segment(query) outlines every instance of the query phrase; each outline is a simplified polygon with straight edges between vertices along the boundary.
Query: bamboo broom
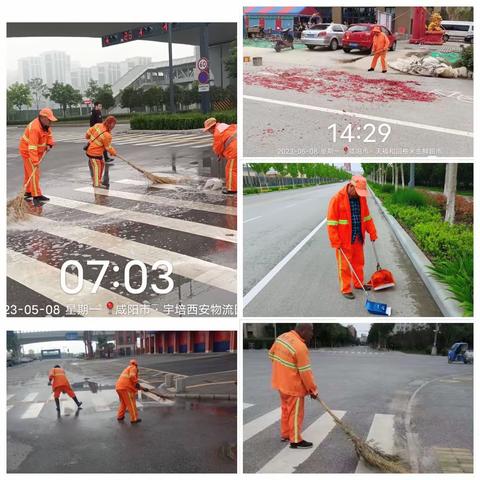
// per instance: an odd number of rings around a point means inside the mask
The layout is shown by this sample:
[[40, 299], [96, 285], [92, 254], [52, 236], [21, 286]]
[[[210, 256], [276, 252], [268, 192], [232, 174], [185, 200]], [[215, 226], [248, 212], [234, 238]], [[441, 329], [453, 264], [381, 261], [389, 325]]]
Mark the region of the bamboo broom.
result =
[[409, 470], [405, 464], [398, 455], [393, 455], [385, 453], [379, 448], [363, 440], [346, 424], [336, 416], [320, 397], [315, 398], [353, 443], [357, 456], [363, 458], [365, 462], [383, 472], [388, 473], [409, 473]]
[[168, 177], [161, 177], [149, 172], [138, 166], [129, 161], [121, 156], [117, 154], [116, 156], [123, 161], [133, 168], [141, 173], [149, 180], [153, 183], [162, 184], [173, 184], [177, 183], [176, 180]]

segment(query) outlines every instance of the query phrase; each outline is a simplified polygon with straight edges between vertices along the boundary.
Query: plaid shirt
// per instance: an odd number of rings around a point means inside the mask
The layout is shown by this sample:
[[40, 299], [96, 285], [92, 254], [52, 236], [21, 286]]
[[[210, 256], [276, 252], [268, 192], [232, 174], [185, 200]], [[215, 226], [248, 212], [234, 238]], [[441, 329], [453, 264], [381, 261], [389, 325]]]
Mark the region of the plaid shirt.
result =
[[361, 213], [360, 202], [359, 198], [355, 198], [349, 197], [350, 206], [351, 210], [352, 232], [352, 236], [351, 241], [352, 245], [355, 241], [357, 237], [361, 243], [363, 240], [361, 230]]

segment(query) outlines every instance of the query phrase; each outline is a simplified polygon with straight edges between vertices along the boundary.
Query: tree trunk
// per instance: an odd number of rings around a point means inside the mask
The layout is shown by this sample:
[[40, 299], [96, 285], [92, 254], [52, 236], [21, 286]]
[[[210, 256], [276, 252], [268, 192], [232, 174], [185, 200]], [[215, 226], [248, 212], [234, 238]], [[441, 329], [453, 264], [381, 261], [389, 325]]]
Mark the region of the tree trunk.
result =
[[446, 177], [445, 182], [447, 186], [448, 183], [448, 189], [446, 197], [446, 206], [445, 221], [453, 225], [455, 218], [455, 200], [457, 184], [457, 175], [458, 163], [447, 163], [446, 166]]
[[400, 164], [401, 180], [402, 184], [402, 188], [405, 188], [405, 181], [404, 174], [403, 163]]
[[448, 164], [446, 164], [445, 172], [444, 189], [443, 194], [446, 198], [447, 197], [450, 186], [449, 184], [450, 180], [448, 174], [449, 173]]

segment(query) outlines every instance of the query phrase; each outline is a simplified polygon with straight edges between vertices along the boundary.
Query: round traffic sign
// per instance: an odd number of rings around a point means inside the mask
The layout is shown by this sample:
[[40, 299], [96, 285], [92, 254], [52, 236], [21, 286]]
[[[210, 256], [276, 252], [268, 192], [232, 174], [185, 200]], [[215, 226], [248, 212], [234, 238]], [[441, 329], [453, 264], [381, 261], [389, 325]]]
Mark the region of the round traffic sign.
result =
[[209, 63], [208, 58], [204, 57], [203, 57], [198, 60], [197, 65], [198, 69], [204, 71], [208, 69], [209, 65]]
[[202, 84], [209, 83], [209, 73], [205, 71], [201, 71], [198, 76], [198, 82]]

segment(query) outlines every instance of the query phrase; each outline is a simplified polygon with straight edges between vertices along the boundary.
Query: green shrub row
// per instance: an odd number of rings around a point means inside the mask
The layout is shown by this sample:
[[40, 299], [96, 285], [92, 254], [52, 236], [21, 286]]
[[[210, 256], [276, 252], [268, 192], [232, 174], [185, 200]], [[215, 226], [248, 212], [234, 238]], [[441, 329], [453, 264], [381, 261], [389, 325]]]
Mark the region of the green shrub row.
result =
[[309, 183], [305, 184], [300, 184], [292, 185], [290, 184], [282, 186], [277, 186], [261, 187], [263, 188], [257, 187], [243, 187], [243, 194], [247, 195], [250, 194], [254, 194], [265, 193], [275, 191], [291, 189], [296, 189], [301, 188], [310, 187], [318, 185], [317, 183]]
[[138, 114], [132, 117], [130, 121], [131, 129], [142, 130], [183, 130], [203, 128], [206, 118], [215, 117], [218, 121], [230, 124], [236, 122], [236, 111], [224, 111], [222, 112], [214, 112], [207, 114], [203, 114], [199, 112], [193, 112], [173, 114], [163, 113], [165, 114]]
[[[86, 116], [66, 116], [68, 117], [57, 116], [58, 122], [55, 122], [54, 126], [59, 124], [71, 122], [84, 122], [88, 124], [90, 119], [90, 115]], [[26, 125], [36, 117], [32, 115], [32, 117], [29, 121], [23, 120], [8, 120], [6, 125]], [[122, 114], [116, 114], [114, 115], [117, 120], [128, 120], [133, 115], [126, 113]], [[104, 115], [105, 119], [107, 115]]]

